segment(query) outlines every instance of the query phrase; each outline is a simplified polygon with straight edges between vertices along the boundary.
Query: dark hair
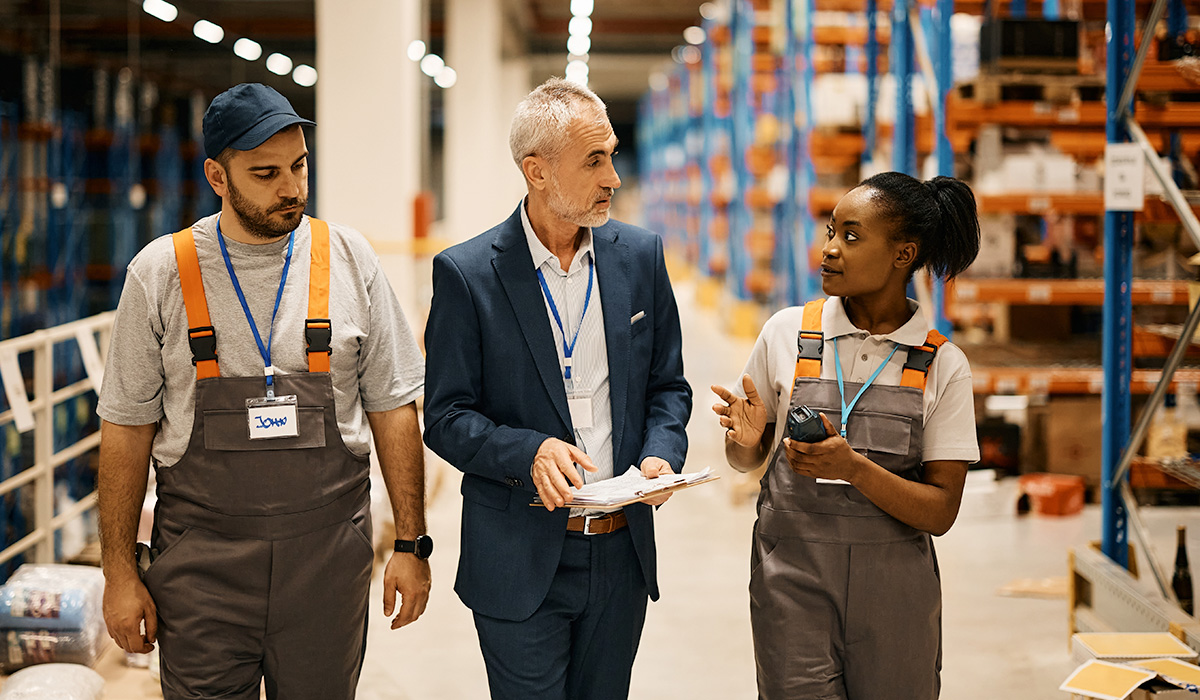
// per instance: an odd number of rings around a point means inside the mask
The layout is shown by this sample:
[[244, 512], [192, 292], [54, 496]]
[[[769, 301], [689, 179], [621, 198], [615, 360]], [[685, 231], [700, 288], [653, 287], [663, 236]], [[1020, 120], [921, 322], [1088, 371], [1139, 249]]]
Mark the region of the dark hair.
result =
[[918, 252], [912, 271], [928, 268], [931, 273], [945, 280], [950, 280], [969, 267], [978, 254], [980, 246], [980, 231], [975, 198], [969, 186], [960, 180], [950, 177], [939, 176], [924, 182], [899, 172], [884, 172], [864, 180], [857, 187], [869, 187], [878, 193], [876, 200], [881, 210], [880, 215], [895, 221], [894, 236], [918, 243]]

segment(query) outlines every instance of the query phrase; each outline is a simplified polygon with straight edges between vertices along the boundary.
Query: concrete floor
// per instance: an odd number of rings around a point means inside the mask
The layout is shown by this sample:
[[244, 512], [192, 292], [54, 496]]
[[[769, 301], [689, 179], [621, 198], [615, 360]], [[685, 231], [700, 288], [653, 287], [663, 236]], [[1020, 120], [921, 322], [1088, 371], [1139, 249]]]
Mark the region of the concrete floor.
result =
[[[685, 368], [695, 394], [687, 472], [713, 466], [725, 479], [678, 495], [656, 514], [662, 599], [650, 606], [633, 680], [632, 699], [685, 698], [755, 698], [755, 670], [748, 615], [749, 545], [755, 515], [752, 496], [734, 496], [745, 479], [725, 465], [721, 431], [709, 407], [716, 401], [708, 386], [736, 381], [753, 342], [730, 338], [721, 331], [716, 312], [697, 308], [692, 286], [676, 283], [684, 328]], [[971, 477], [957, 525], [937, 543], [944, 588], [944, 700], [998, 699], [1047, 700], [1065, 697], [1056, 689], [1069, 672], [1067, 600], [1003, 597], [996, 590], [1013, 580], [1066, 577], [1067, 549], [1100, 537], [1100, 512], [1094, 505], [1072, 517], [1015, 516], [1016, 480], [989, 481]], [[373, 620], [359, 697], [366, 700], [486, 698], [486, 679], [469, 611], [458, 601], [451, 588], [457, 559], [459, 505], [457, 471], [447, 470], [439, 496], [430, 507], [430, 528], [439, 545], [434, 560], [435, 594], [424, 617], [408, 629], [392, 633], [381, 618]], [[1163, 559], [1173, 551], [1173, 526], [1180, 521], [1200, 529], [1200, 509], [1148, 508], [1143, 511]]]
[[[690, 284], [676, 283], [684, 323], [686, 372], [696, 394], [687, 471], [713, 466], [723, 475], [722, 481], [678, 494], [656, 514], [662, 599], [650, 606], [630, 698], [643, 700], [667, 698], [738, 699], [755, 697], [755, 676], [748, 615], [748, 555], [754, 514], [753, 497], [737, 494], [745, 479], [728, 468], [723, 459], [721, 432], [709, 408], [715, 400], [708, 385], [735, 381], [753, 343], [728, 337], [720, 330], [715, 311], [698, 309]], [[972, 476], [956, 526], [937, 542], [944, 589], [944, 664], [942, 697], [949, 700], [998, 699], [1047, 700], [1065, 697], [1056, 689], [1070, 670], [1066, 598], [1046, 599], [1003, 597], [996, 590], [1014, 580], [1066, 576], [1066, 549], [1099, 537], [1099, 510], [1093, 506], [1072, 517], [1014, 516], [1015, 481], [994, 482]], [[373, 590], [368, 650], [358, 697], [364, 700], [455, 700], [487, 698], [486, 679], [470, 613], [451, 590], [458, 553], [459, 508], [458, 472], [439, 462], [430, 466], [431, 478], [441, 480], [429, 509], [429, 528], [438, 545], [432, 560], [435, 590], [425, 615], [412, 626], [393, 633], [383, 617], [379, 580]], [[1173, 551], [1173, 527], [1182, 521], [1200, 532], [1200, 509], [1146, 508], [1143, 512], [1164, 561]], [[120, 670], [121, 681], [110, 685], [109, 697], [132, 700], [153, 686], [140, 670]]]

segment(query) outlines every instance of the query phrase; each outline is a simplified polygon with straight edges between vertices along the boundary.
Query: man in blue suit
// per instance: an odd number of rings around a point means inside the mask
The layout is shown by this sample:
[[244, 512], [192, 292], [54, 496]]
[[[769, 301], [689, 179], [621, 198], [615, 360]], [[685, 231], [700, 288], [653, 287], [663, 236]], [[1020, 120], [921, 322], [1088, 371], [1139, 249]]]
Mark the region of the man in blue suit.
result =
[[[611, 515], [571, 507], [571, 487], [622, 474], [635, 464], [645, 478], [681, 471], [686, 451], [685, 426], [691, 411], [691, 390], [683, 376], [680, 323], [658, 235], [608, 218], [611, 199], [620, 182], [611, 162], [617, 145], [603, 102], [588, 88], [554, 78], [531, 92], [517, 109], [509, 136], [512, 153], [525, 178], [529, 195], [505, 222], [436, 256], [433, 266], [434, 295], [426, 332], [426, 444], [464, 473], [462, 539], [456, 591], [474, 614], [493, 699], [546, 700], [626, 698], [648, 599], [658, 599], [652, 507], [663, 500], [631, 505]], [[536, 493], [546, 506], [529, 507]]]

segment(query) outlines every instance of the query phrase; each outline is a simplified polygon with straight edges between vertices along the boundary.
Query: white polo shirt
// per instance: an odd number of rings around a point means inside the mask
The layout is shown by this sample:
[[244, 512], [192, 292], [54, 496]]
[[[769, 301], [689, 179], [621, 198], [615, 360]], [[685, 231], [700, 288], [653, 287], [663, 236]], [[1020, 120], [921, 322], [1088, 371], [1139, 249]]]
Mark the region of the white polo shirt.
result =
[[[586, 484], [610, 478], [614, 475], [612, 435], [612, 415], [608, 361], [598, 274], [593, 274], [591, 295], [583, 314], [588, 285], [589, 263], [594, 263], [593, 238], [589, 228], [567, 271], [563, 271], [559, 260], [537, 237], [532, 228], [524, 202], [520, 208], [521, 218], [535, 269], [540, 270], [553, 299], [563, 326], [561, 330], [551, 311], [549, 301], [545, 305], [546, 313], [554, 338], [562, 377], [565, 369], [563, 330], [570, 337], [579, 329], [572, 357], [572, 375], [576, 395], [591, 393], [592, 401], [592, 427], [575, 429], [578, 446], [588, 454], [598, 471], [579, 470]], [[580, 509], [572, 509], [572, 516], [581, 513]]]
[[[978, 462], [979, 454], [974, 413], [973, 388], [969, 364], [961, 349], [947, 341], [938, 351], [928, 373], [923, 399], [924, 417], [922, 461], [946, 460]], [[900, 385], [908, 348], [923, 344], [930, 328], [916, 301], [908, 299], [913, 315], [902, 327], [885, 335], [872, 335], [852, 324], [839, 297], [828, 297], [823, 309], [822, 326], [824, 345], [821, 378], [836, 381], [833, 339], [838, 339], [837, 353], [845, 382], [866, 382], [896, 345], [901, 345], [875, 380], [876, 385]], [[802, 324], [803, 306], [780, 310], [765, 323], [744, 370], [752, 379], [775, 425], [785, 425], [795, 373], [798, 335]], [[736, 395], [743, 396], [740, 379], [731, 387]]]

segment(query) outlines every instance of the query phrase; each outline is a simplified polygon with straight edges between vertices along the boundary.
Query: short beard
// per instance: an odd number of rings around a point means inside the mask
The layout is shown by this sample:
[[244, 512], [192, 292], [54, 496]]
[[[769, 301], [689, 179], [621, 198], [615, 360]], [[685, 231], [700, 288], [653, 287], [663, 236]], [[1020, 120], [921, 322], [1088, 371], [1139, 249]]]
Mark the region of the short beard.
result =
[[[307, 199], [293, 198], [279, 202], [269, 209], [264, 210], [250, 202], [237, 188], [230, 179], [227, 183], [230, 197], [230, 204], [243, 229], [253, 237], [265, 240], [274, 240], [291, 233], [300, 225], [307, 203]], [[295, 205], [300, 205], [296, 211], [287, 215], [280, 221], [273, 220], [270, 214]]]
[[[610, 217], [609, 211], [599, 212], [590, 210], [595, 201], [584, 207], [580, 207], [569, 201], [563, 194], [558, 186], [556, 179], [552, 177], [549, 182], [547, 205], [553, 214], [560, 219], [581, 227], [598, 227], [607, 223]], [[613, 191], [606, 188], [610, 202]]]

